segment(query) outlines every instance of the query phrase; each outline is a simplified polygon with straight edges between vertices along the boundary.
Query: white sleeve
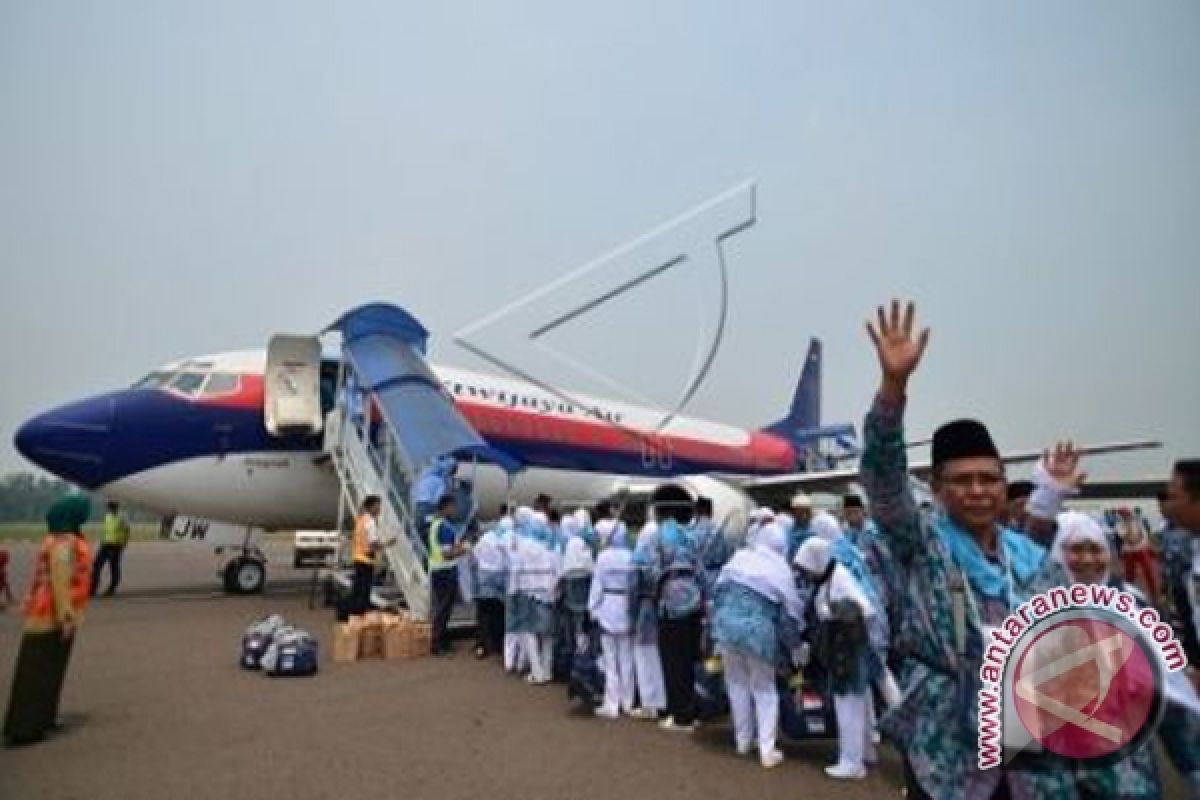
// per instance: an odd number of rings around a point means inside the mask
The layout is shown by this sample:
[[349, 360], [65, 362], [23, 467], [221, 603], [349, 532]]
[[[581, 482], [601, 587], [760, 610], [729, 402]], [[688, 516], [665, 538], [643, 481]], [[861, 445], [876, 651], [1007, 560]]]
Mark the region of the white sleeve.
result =
[[588, 608], [590, 615], [594, 618], [599, 609], [604, 598], [604, 584], [607, 571], [607, 560], [602, 556], [598, 558], [589, 591]]

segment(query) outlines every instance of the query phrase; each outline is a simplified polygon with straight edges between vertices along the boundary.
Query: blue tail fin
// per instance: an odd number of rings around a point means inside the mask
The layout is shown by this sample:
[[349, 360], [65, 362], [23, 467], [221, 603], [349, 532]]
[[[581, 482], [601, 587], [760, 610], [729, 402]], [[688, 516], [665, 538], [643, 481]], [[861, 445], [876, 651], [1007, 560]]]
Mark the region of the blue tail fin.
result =
[[843, 448], [852, 447], [856, 436], [855, 426], [847, 424], [822, 425], [821, 417], [822, 361], [822, 342], [814, 337], [810, 342], [801, 375], [796, 387], [790, 409], [784, 418], [762, 429], [789, 440], [796, 447], [798, 458], [822, 439], [833, 439]]
[[820, 428], [821, 421], [822, 342], [814, 337], [810, 342], [801, 375], [794, 392], [792, 403], [787, 416], [764, 429], [787, 436], [794, 431]]

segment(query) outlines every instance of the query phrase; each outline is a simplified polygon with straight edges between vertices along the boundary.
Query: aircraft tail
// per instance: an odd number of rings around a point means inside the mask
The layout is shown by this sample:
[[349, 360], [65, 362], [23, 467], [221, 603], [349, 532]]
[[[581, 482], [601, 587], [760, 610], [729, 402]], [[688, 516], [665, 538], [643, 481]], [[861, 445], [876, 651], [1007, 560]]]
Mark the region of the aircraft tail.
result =
[[842, 449], [855, 449], [856, 429], [852, 424], [822, 425], [821, 415], [822, 365], [822, 344], [819, 339], [811, 338], [801, 375], [795, 389], [790, 409], [785, 417], [767, 426], [763, 430], [788, 440], [796, 447], [798, 455], [806, 451], [823, 439], [834, 439]]

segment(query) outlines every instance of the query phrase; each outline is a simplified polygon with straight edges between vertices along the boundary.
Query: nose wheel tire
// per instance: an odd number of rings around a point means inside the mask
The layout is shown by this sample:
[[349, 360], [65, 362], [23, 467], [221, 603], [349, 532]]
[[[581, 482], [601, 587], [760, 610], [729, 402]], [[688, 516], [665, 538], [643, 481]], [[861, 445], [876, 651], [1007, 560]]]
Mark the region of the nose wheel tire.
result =
[[262, 592], [265, 582], [265, 565], [257, 560], [245, 557], [240, 557], [233, 560], [225, 567], [224, 576], [224, 587], [227, 592], [234, 594], [254, 594]]

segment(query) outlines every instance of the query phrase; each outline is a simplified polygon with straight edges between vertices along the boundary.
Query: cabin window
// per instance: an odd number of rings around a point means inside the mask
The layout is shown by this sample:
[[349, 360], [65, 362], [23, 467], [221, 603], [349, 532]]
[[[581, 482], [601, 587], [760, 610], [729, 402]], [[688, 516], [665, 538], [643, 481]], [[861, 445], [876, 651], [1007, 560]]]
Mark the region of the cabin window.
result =
[[149, 374], [137, 382], [133, 386], [134, 389], [155, 389], [160, 388], [168, 382], [173, 373], [166, 371], [156, 371]]
[[191, 396], [195, 395], [205, 380], [205, 374], [198, 372], [182, 372], [175, 376], [169, 383], [168, 388], [179, 393]]
[[231, 393], [237, 390], [239, 385], [239, 379], [237, 375], [230, 373], [214, 373], [209, 378], [204, 387], [203, 395], [218, 395]]

